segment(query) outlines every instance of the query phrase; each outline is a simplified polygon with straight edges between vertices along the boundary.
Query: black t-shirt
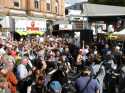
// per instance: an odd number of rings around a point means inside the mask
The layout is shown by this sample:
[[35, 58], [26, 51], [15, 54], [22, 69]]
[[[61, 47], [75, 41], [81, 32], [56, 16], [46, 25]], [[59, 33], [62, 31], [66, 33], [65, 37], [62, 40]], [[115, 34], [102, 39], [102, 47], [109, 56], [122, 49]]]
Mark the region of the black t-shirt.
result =
[[33, 85], [31, 88], [31, 93], [45, 93], [45, 88], [41, 86], [41, 87], [36, 86], [38, 85]]

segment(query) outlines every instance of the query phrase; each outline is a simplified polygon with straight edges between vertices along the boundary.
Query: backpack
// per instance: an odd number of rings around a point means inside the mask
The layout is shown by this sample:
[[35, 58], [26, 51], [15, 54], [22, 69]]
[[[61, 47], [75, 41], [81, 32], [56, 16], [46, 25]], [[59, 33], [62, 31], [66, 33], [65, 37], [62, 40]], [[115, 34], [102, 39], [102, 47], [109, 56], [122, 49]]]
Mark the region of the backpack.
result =
[[51, 93], [61, 93], [62, 89], [62, 86], [60, 82], [58, 81], [54, 81], [50, 82], [50, 84], [49, 86]]

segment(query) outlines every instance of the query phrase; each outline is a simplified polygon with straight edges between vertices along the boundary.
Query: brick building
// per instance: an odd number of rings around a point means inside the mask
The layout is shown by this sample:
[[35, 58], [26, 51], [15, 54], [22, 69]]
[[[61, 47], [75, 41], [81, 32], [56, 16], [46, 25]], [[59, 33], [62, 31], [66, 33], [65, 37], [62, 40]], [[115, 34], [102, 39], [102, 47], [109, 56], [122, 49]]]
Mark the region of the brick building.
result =
[[[24, 23], [29, 21], [29, 19], [31, 23], [32, 19], [34, 21], [40, 21], [35, 23], [40, 24], [42, 25], [39, 26], [43, 26], [43, 23], [45, 27], [44, 27], [40, 29], [46, 31], [50, 26], [51, 24], [52, 26], [53, 21], [60, 19], [63, 19], [65, 14], [64, 4], [64, 0], [0, 0], [0, 24], [1, 24], [3, 28], [9, 28], [8, 30], [10, 31], [14, 31], [15, 30], [16, 32], [16, 29], [20, 29], [22, 32], [22, 29], [26, 31], [26, 27], [20, 27], [20, 26], [16, 28], [16, 24], [20, 24], [15, 22], [17, 22], [17, 20], [21, 22], [22, 21], [20, 20], [24, 20], [22, 22], [24, 22]], [[40, 23], [41, 20], [42, 24]], [[27, 24], [29, 24], [28, 22]], [[4, 24], [8, 24], [6, 25]], [[5, 25], [5, 27], [3, 26]], [[4, 21], [1, 21], [2, 20]]]

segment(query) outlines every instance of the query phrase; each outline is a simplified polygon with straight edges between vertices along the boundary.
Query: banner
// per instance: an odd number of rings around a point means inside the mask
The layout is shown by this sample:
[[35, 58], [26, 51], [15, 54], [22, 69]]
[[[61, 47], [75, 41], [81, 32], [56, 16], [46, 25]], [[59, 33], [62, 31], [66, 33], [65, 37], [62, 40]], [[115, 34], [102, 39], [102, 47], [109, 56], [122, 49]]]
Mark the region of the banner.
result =
[[36, 20], [32, 19], [34, 20], [28, 19], [15, 19], [15, 31], [19, 33], [21, 35], [35, 34], [40, 34], [41, 35], [46, 32], [46, 20], [42, 20], [38, 19], [40, 20]]
[[72, 30], [72, 25], [70, 24], [59, 24], [59, 30]]

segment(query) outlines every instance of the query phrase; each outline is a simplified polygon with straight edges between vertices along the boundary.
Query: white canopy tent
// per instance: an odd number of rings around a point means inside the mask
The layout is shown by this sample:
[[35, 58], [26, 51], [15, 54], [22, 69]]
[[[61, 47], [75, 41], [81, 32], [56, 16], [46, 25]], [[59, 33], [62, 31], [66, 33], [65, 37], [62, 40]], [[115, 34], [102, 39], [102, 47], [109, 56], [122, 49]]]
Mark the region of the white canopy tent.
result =
[[118, 32], [114, 32], [113, 35], [125, 35], [125, 29], [122, 30]]
[[125, 40], [125, 29], [121, 30], [122, 31], [112, 33], [111, 38], [117, 40]]

